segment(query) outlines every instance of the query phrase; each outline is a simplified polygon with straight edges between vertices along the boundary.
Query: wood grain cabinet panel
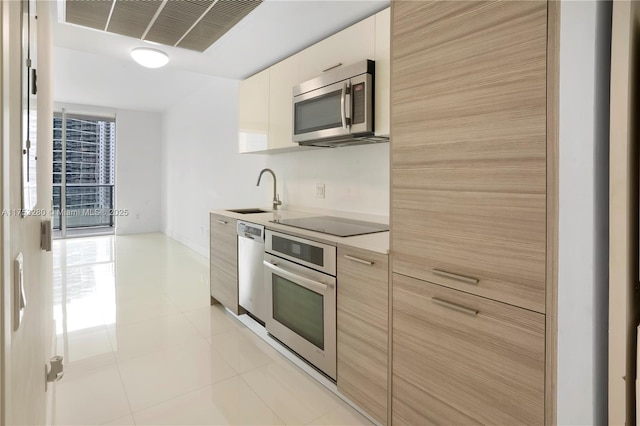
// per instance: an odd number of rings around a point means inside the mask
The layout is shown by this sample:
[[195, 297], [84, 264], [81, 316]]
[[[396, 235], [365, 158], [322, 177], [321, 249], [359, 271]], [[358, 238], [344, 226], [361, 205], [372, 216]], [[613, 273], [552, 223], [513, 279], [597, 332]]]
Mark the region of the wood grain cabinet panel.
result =
[[[394, 251], [394, 272], [415, 277], [543, 313], [545, 309], [545, 235], [546, 207], [544, 194], [509, 194], [493, 192], [461, 192], [424, 189], [423, 180], [412, 177], [413, 173], [399, 173], [394, 176], [394, 206], [393, 225]], [[462, 276], [462, 280], [445, 274], [449, 272]], [[464, 278], [478, 279], [477, 283]]]
[[427, 425], [432, 424], [481, 424], [510, 425], [521, 424], [544, 425], [544, 379], [545, 323], [544, 315], [398, 274], [393, 274], [393, 424]]
[[239, 314], [238, 297], [237, 256], [237, 243], [236, 220], [220, 215], [210, 214], [210, 289], [211, 297], [235, 313]]
[[392, 1], [391, 157], [392, 161], [391, 209], [392, 285], [392, 420], [394, 424], [545, 424], [545, 336], [547, 244], [547, 1]]
[[237, 241], [236, 220], [223, 216], [211, 215], [210, 228], [210, 248], [211, 264], [229, 275], [237, 278]]
[[388, 332], [388, 256], [360, 249], [339, 247], [337, 265], [337, 388], [382, 424], [387, 424], [387, 414]]
[[237, 278], [231, 276], [217, 268], [213, 267], [210, 271], [210, 285], [211, 297], [233, 312], [237, 315], [241, 313], [238, 303], [238, 295]]
[[[545, 313], [546, 194], [546, 1], [514, 2], [428, 2], [396, 1], [393, 6], [392, 143], [392, 233], [394, 253], [393, 271]], [[473, 278], [477, 283], [471, 283], [463, 277]], [[451, 274], [435, 274], [434, 270]]]

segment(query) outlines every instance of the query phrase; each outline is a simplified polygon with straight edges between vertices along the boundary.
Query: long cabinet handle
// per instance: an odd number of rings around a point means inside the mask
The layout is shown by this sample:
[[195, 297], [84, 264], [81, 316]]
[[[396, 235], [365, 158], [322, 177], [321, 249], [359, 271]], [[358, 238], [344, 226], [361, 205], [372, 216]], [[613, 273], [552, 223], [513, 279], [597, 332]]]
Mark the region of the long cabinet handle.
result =
[[470, 284], [475, 284], [476, 286], [479, 282], [479, 279], [474, 278], [461, 275], [448, 272], [443, 270], [437, 269], [432, 269], [432, 274], [452, 279]]
[[332, 66], [328, 68], [323, 70], [322, 72], [326, 72], [328, 71], [339, 67], [342, 66], [342, 63], [338, 63], [338, 64]]
[[216, 222], [221, 224], [225, 225], [229, 222], [219, 219], [217, 219]]
[[431, 297], [431, 301], [436, 304], [453, 310], [467, 315], [473, 316], [477, 316], [479, 311], [444, 300], [436, 297]]
[[357, 258], [349, 255], [344, 255], [344, 258], [359, 263], [365, 264], [370, 266], [374, 265], [374, 262]]

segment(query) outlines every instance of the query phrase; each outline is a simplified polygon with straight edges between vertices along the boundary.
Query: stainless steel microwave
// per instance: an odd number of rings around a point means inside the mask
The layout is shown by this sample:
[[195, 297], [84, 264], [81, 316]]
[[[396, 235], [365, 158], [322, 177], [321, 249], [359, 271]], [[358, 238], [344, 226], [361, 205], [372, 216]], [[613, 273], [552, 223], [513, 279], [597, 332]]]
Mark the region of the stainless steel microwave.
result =
[[375, 63], [371, 60], [365, 60], [349, 66], [330, 69], [318, 77], [293, 87], [293, 141], [303, 145], [331, 147], [388, 141], [388, 138], [375, 138], [374, 133], [374, 101]]

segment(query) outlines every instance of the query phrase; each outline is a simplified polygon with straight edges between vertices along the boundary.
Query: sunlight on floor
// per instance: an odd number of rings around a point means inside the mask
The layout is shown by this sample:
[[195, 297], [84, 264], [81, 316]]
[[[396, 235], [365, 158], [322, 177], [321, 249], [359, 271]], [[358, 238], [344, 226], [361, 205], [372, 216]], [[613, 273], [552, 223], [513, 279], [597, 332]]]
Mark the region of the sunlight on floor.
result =
[[291, 363], [219, 306], [210, 306], [208, 260], [160, 233], [125, 236], [105, 236], [54, 241], [54, 312], [56, 324], [58, 353], [65, 359], [65, 376], [56, 386], [54, 397], [54, 424], [167, 425], [208, 424], [300, 424], [331, 425], [370, 424], [366, 419]]

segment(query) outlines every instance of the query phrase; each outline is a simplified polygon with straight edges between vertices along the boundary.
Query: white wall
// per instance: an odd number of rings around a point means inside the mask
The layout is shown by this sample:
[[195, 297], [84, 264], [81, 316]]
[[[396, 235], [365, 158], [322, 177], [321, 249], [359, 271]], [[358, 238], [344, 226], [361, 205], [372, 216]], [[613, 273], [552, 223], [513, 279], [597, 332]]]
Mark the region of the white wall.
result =
[[[271, 208], [273, 185], [271, 176], [264, 176], [260, 187], [255, 186], [260, 169], [266, 167], [273, 169], [277, 177], [279, 195], [285, 209], [299, 209], [348, 216], [353, 213], [375, 216], [371, 220], [386, 220], [389, 214], [389, 143], [268, 155], [238, 154], [237, 133], [237, 80], [215, 79], [200, 91], [189, 96], [165, 112], [163, 120], [162, 232], [204, 255], [208, 255], [208, 212], [215, 209], [250, 207]], [[325, 199], [315, 197], [316, 183], [325, 183]]]
[[162, 188], [162, 228], [164, 233], [207, 257], [209, 249], [209, 211], [216, 209], [248, 207], [270, 207], [270, 185], [256, 186], [258, 174], [267, 163], [264, 155], [238, 155], [237, 134], [237, 99], [238, 81], [213, 77], [207, 84], [203, 84], [200, 89], [168, 109], [163, 115]]
[[123, 234], [161, 231], [161, 151], [162, 129], [162, 115], [158, 113], [122, 110], [117, 112], [116, 133], [116, 176], [115, 209], [120, 210], [126, 210], [127, 215], [116, 217], [116, 233]]
[[584, 1], [576, 2], [561, 2], [559, 135], [560, 139], [559, 213], [558, 322], [558, 414], [557, 421], [559, 425], [607, 424], [607, 362], [606, 358], [608, 307], [608, 218], [607, 214], [608, 196], [608, 39], [610, 35], [610, 5], [605, 2]]
[[[357, 213], [389, 217], [389, 174], [390, 170], [389, 157], [389, 143], [382, 143], [330, 149], [326, 148], [309, 151], [272, 155], [267, 158], [267, 163], [276, 173], [279, 183], [280, 196], [286, 208], [295, 209], [311, 209], [319, 211]], [[316, 184], [325, 184], [325, 198], [316, 198]]]

